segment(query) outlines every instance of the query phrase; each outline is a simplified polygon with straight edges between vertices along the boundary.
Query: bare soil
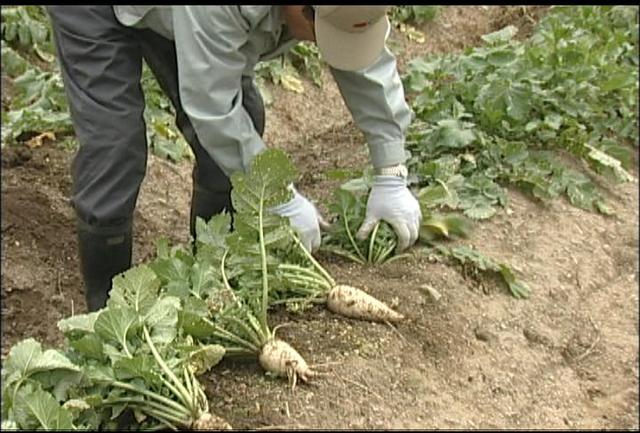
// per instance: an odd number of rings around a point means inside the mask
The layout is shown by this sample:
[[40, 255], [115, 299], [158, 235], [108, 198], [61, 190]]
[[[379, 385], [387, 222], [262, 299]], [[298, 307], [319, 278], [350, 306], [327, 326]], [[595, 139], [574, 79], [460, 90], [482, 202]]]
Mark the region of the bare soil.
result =
[[[290, 322], [279, 333], [324, 373], [309, 384], [299, 384], [293, 392], [283, 380], [265, 376], [256, 361], [224, 361], [204, 377], [213, 410], [237, 429], [282, 428], [434, 429], [438, 428], [639, 429], [638, 418], [638, 218], [638, 181], [616, 186], [602, 180], [615, 215], [610, 217], [578, 210], [561, 199], [542, 206], [516, 191], [510, 191], [510, 205], [487, 223], [478, 224], [467, 242], [491, 257], [511, 264], [534, 292], [528, 300], [516, 300], [496, 280], [472, 277], [459, 268], [422, 257], [375, 267], [359, 266], [334, 257], [319, 256], [337, 280], [363, 288], [408, 316], [408, 320], [395, 328], [337, 317], [319, 306], [300, 314], [276, 312], [272, 324]], [[73, 212], [69, 205], [71, 152], [47, 141], [38, 148], [4, 148], [2, 152], [2, 355], [20, 339], [33, 336], [49, 347], [63, 343], [55, 322], [73, 312], [86, 312], [79, 269]], [[299, 188], [325, 211], [326, 199], [339, 182], [326, 175], [333, 168], [358, 169], [367, 165], [367, 149], [328, 73], [322, 90], [307, 82], [304, 95], [274, 89], [275, 101], [267, 113], [266, 142], [291, 152], [300, 172]], [[147, 261], [154, 255], [156, 239], [164, 235], [174, 243], [187, 242], [191, 163], [172, 164], [151, 155], [135, 216], [134, 263]], [[425, 53], [458, 51], [478, 43], [481, 35], [513, 23], [526, 33], [545, 7], [443, 7], [438, 19], [424, 26], [426, 41], [421, 45], [394, 31], [401, 72], [410, 58]], [[443, 295], [437, 302], [420, 288], [429, 284]]]

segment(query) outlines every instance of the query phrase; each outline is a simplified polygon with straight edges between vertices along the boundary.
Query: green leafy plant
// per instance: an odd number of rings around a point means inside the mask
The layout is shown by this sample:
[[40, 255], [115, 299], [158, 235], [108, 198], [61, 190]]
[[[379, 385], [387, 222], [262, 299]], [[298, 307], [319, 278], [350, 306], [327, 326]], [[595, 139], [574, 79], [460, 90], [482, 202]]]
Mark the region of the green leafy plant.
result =
[[410, 22], [408, 23], [420, 24], [432, 21], [436, 17], [439, 10], [438, 6], [415, 5], [411, 6], [402, 5], [404, 6], [396, 6], [391, 9], [390, 18], [393, 22], [405, 23]]
[[54, 50], [52, 40], [51, 30], [48, 22], [48, 18], [43, 6], [6, 6], [2, 8], [1, 13], [1, 24], [0, 24], [2, 39], [10, 44], [15, 48], [19, 49], [29, 54], [34, 54], [41, 60], [47, 62], [52, 62], [54, 58], [53, 53]]
[[277, 326], [271, 329], [268, 318], [268, 311], [272, 297], [271, 286], [278, 283], [278, 267], [282, 261], [272, 253], [291, 242], [292, 232], [287, 220], [268, 210], [289, 200], [292, 194], [287, 185], [292, 183], [295, 173], [293, 166], [284, 152], [272, 148], [254, 157], [249, 173], [235, 173], [231, 179], [233, 185], [232, 196], [235, 211], [233, 223], [234, 231], [230, 231], [230, 216], [225, 214], [215, 216], [207, 223], [199, 219], [196, 226], [195, 257], [181, 248], [173, 250], [160, 243], [158, 258], [151, 266], [161, 278], [166, 291], [178, 295], [183, 303], [182, 329], [199, 340], [221, 343], [229, 355], [256, 356], [264, 369], [271, 374], [288, 376], [294, 387], [298, 378], [306, 381], [313, 373], [304, 360], [291, 346], [276, 337]]
[[399, 259], [407, 255], [392, 255], [397, 245], [395, 233], [389, 224], [385, 222], [378, 223], [374, 228], [368, 239], [360, 240], [356, 238], [356, 234], [365, 219], [368, 194], [370, 187], [364, 177], [347, 183], [334, 191], [334, 197], [328, 208], [337, 216], [329, 231], [323, 238], [323, 250], [342, 256], [361, 264], [368, 263], [374, 265]]
[[282, 86], [286, 90], [298, 93], [304, 93], [303, 77], [308, 77], [317, 87], [322, 87], [322, 65], [320, 53], [316, 45], [309, 42], [302, 41], [297, 44], [290, 50], [278, 58], [258, 63], [255, 68], [256, 79], [256, 83], [261, 92], [266, 105], [270, 105], [273, 100], [273, 96], [266, 85], [267, 82]]
[[480, 272], [484, 272], [493, 273], [499, 275], [508, 287], [512, 295], [518, 299], [530, 297], [530, 290], [526, 284], [517, 278], [511, 267], [504, 263], [498, 262], [482, 253], [469, 246], [463, 246], [449, 247], [441, 245], [437, 245], [434, 250], [442, 256], [453, 260], [466, 267], [468, 273], [472, 274]]
[[528, 41], [518, 42], [512, 38], [518, 30], [512, 26], [482, 37], [485, 45], [457, 54], [413, 59], [403, 80], [418, 119], [411, 125], [406, 147], [413, 153], [408, 165], [422, 196], [438, 195], [442, 205], [476, 219], [485, 219], [495, 215], [497, 206], [505, 206], [508, 202], [504, 185], [511, 184], [522, 188], [538, 199], [547, 200], [564, 195], [574, 205], [584, 209], [610, 213], [603, 197], [588, 176], [568, 167], [563, 161], [571, 156], [584, 160], [596, 173], [608, 175], [616, 181], [627, 181], [633, 178], [628, 170], [633, 160], [631, 146], [638, 147], [637, 108], [638, 80], [637, 63], [637, 9], [625, 7], [557, 7], [543, 18]]
[[175, 123], [175, 110], [169, 99], [162, 90], [147, 64], [143, 62], [142, 84], [145, 100], [145, 107], [144, 116], [147, 127], [147, 138], [151, 151], [156, 155], [162, 158], [175, 162], [179, 162], [185, 159], [189, 160], [193, 160], [194, 156], [190, 147], [178, 129]]
[[184, 334], [178, 320], [181, 302], [175, 297], [162, 295], [159, 291], [160, 281], [147, 265], [139, 265], [114, 278], [113, 287], [106, 307], [96, 312], [72, 316], [58, 322], [58, 327], [66, 337], [65, 350], [42, 350], [40, 344], [31, 338], [12, 346], [2, 371], [3, 383], [2, 425], [25, 429], [93, 429], [116, 428], [115, 419], [126, 411], [131, 411], [139, 428], [214, 428], [223, 424], [209, 413], [208, 400], [196, 376], [207, 371], [221, 360], [224, 354], [223, 346], [199, 344]]
[[80, 378], [81, 368], [74, 364], [60, 350], [50, 349], [43, 351], [41, 344], [32, 338], [28, 338], [12, 346], [2, 368], [2, 418], [3, 428], [30, 429], [45, 429], [50, 430], [75, 428], [73, 413], [60, 404], [59, 400], [66, 400], [69, 389]]

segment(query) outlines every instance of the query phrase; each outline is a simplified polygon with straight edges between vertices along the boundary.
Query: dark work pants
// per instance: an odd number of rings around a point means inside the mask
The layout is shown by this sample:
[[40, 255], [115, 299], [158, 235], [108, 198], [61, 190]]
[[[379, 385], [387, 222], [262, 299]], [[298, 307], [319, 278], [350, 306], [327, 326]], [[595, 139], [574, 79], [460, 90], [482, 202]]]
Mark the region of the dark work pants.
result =
[[[105, 305], [113, 276], [128, 269], [131, 264], [132, 222], [139, 190], [146, 171], [147, 155], [146, 127], [143, 115], [145, 101], [141, 87], [142, 59], [146, 61], [164, 91], [171, 100], [176, 112], [176, 124], [193, 150], [196, 160], [193, 171], [193, 190], [191, 214], [191, 231], [195, 215], [208, 217], [230, 207], [230, 181], [202, 146], [181, 104], [179, 93], [175, 47], [173, 42], [147, 29], [135, 29], [120, 25], [109, 5], [92, 6], [46, 6], [51, 20], [61, 72], [76, 135], [80, 145], [72, 165], [72, 203], [78, 218], [79, 249], [88, 309], [94, 311]], [[257, 131], [263, 134], [265, 117], [262, 98], [249, 77], [242, 77], [243, 105], [250, 115]]]
[[[193, 172], [193, 188], [227, 194], [231, 187], [229, 180], [201, 145], [180, 101], [174, 43], [150, 30], [129, 28], [120, 24], [115, 18], [111, 6], [47, 6], [52, 21], [57, 52], [75, 130], [80, 146], [72, 166], [73, 188], [72, 202], [80, 220], [99, 232], [103, 227], [108, 231], [131, 222], [140, 186], [145, 174], [147, 158], [146, 126], [143, 117], [144, 99], [140, 83], [143, 57], [164, 91], [171, 100], [176, 112], [176, 124], [193, 150], [196, 160]], [[250, 77], [242, 77], [243, 105], [250, 115], [258, 132], [263, 134], [265, 117], [262, 99]]]

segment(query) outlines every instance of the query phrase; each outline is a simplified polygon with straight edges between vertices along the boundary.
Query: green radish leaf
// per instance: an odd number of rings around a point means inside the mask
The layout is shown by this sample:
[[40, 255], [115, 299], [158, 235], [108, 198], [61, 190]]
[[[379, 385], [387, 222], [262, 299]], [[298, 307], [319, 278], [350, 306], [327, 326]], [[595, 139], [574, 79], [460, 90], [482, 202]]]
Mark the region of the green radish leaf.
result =
[[91, 333], [83, 336], [78, 339], [70, 340], [69, 345], [77, 351], [86, 357], [100, 361], [105, 361], [105, 356], [102, 339], [97, 334]]
[[[100, 313], [96, 321], [94, 326], [96, 334], [102, 338], [105, 342], [116, 343], [127, 353], [129, 353], [129, 347], [127, 343], [129, 334], [134, 333], [140, 325], [140, 318], [133, 309], [123, 307], [119, 307], [111, 305]], [[108, 350], [106, 346], [105, 344], [105, 350]]]
[[100, 312], [101, 311], [97, 311], [84, 314], [78, 314], [58, 321], [57, 325], [59, 330], [65, 335], [74, 334], [73, 335], [90, 333], [94, 332], [94, 328], [95, 322]]
[[161, 383], [160, 378], [155, 372], [156, 362], [151, 354], [144, 354], [129, 358], [124, 358], [119, 360], [113, 364], [114, 373], [117, 380], [126, 381], [135, 378], [141, 378], [150, 385], [154, 386]]
[[341, 190], [347, 191], [355, 193], [368, 191], [370, 187], [370, 181], [363, 177], [352, 179], [342, 184], [340, 187]]
[[194, 374], [199, 375], [207, 372], [221, 361], [225, 354], [225, 350], [223, 346], [217, 344], [211, 345], [202, 345], [196, 349], [189, 352], [189, 361], [190, 365], [193, 369]]
[[589, 183], [587, 184], [571, 184], [567, 186], [567, 194], [571, 203], [576, 206], [588, 210], [592, 210], [594, 201], [596, 197], [593, 185]]
[[148, 313], [149, 309], [155, 304], [160, 283], [154, 271], [149, 267], [145, 265], [139, 265], [130, 269], [123, 273], [114, 277], [109, 299], [107, 302], [107, 307], [117, 307], [130, 309], [134, 313], [142, 316]]
[[518, 28], [512, 25], [509, 25], [497, 31], [481, 36], [482, 40], [489, 44], [495, 44], [504, 43], [509, 41], [518, 33]]
[[72, 372], [79, 372], [81, 368], [74, 364], [65, 356], [59, 351], [52, 349], [42, 351], [41, 344], [31, 337], [27, 339], [17, 343], [11, 348], [7, 357], [3, 364], [2, 374], [3, 382], [3, 388], [13, 383], [18, 380], [32, 376], [36, 373], [47, 372], [52, 372], [56, 370], [66, 370]]
[[442, 206], [446, 206], [453, 209], [457, 208], [459, 203], [457, 192], [453, 189], [445, 188], [444, 185], [436, 183], [428, 186], [419, 191], [418, 198], [421, 204], [427, 209]]
[[613, 74], [607, 77], [605, 81], [600, 85], [601, 90], [605, 92], [609, 92], [620, 89], [626, 88], [632, 85], [637, 78], [630, 74], [626, 71], [620, 71]]
[[295, 180], [296, 172], [294, 166], [286, 153], [278, 149], [269, 149], [257, 155], [252, 162], [251, 168], [248, 174], [236, 173], [232, 176], [233, 189], [232, 194], [232, 202], [238, 214], [257, 214], [261, 199], [265, 208], [273, 207], [284, 203], [290, 200], [292, 194], [286, 187]]
[[180, 309], [180, 299], [171, 296], [167, 296], [159, 299], [150, 309], [146, 316], [144, 317], [145, 323], [148, 326], [151, 338], [154, 344], [169, 344], [175, 339], [177, 334], [178, 312]]
[[511, 268], [503, 264], [500, 264], [500, 273], [507, 284], [513, 296], [519, 299], [529, 297], [530, 291], [528, 287], [523, 283], [516, 278]]
[[197, 339], [206, 339], [211, 337], [216, 331], [215, 327], [206, 321], [204, 317], [187, 310], [183, 310], [180, 314], [180, 320], [181, 326], [185, 333], [192, 336]]
[[471, 128], [458, 120], [450, 119], [439, 121], [433, 140], [437, 145], [449, 148], [460, 148], [465, 147], [472, 143], [476, 138]]
[[68, 399], [71, 388], [75, 387], [82, 382], [82, 373], [78, 371], [74, 371], [65, 369], [57, 369], [59, 370], [37, 372], [32, 375], [31, 379], [41, 384], [43, 389], [48, 391], [59, 401], [64, 401]]
[[516, 53], [506, 46], [505, 48], [494, 50], [487, 56], [487, 61], [492, 65], [502, 67], [506, 66], [514, 62], [517, 58]]
[[192, 264], [186, 262], [175, 256], [163, 258], [157, 258], [149, 264], [149, 268], [151, 268], [162, 282], [164, 284], [186, 283], [189, 280]]
[[205, 262], [197, 261], [193, 266], [191, 270], [190, 280], [191, 282], [191, 290], [194, 295], [202, 297], [212, 292], [216, 288], [222, 285], [218, 276], [219, 274], [213, 264], [210, 264]]
[[634, 180], [634, 177], [622, 167], [622, 163], [617, 159], [608, 155], [605, 153], [588, 144], [583, 144], [589, 151], [587, 156], [593, 161], [609, 169], [613, 172], [617, 179], [621, 181], [630, 181]]
[[30, 430], [70, 430], [74, 429], [71, 415], [69, 411], [60, 406], [51, 394], [41, 390], [29, 391], [25, 389], [21, 389], [17, 393], [13, 407], [15, 420], [21, 429]]
[[226, 247], [225, 237], [230, 231], [231, 221], [231, 217], [229, 213], [223, 213], [213, 216], [207, 223], [201, 218], [197, 216], [196, 223], [196, 238], [198, 244], [204, 244], [224, 250]]
[[111, 366], [103, 364], [87, 364], [84, 369], [84, 372], [89, 380], [96, 383], [107, 384], [111, 383], [117, 380], [113, 370]]
[[491, 218], [496, 213], [496, 209], [488, 205], [479, 205], [468, 208], [464, 210], [464, 214], [469, 217], [475, 219], [479, 220]]

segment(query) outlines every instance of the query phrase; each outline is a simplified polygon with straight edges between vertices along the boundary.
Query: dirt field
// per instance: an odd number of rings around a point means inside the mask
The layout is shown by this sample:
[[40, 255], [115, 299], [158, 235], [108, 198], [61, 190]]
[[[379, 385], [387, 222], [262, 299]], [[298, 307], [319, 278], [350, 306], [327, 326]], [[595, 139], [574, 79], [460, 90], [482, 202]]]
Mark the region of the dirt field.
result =
[[[264, 376], [256, 362], [221, 362], [205, 379], [213, 411], [227, 419], [234, 428], [418, 429], [469, 428], [638, 429], [638, 267], [638, 181], [618, 186], [602, 183], [616, 216], [608, 217], [579, 210], [561, 199], [542, 207], [516, 191], [511, 191], [509, 208], [475, 229], [468, 242], [491, 257], [511, 264], [534, 293], [528, 300], [517, 300], [495, 281], [471, 279], [458, 268], [424, 259], [408, 260], [372, 268], [351, 264], [334, 257], [319, 257], [337, 279], [362, 287], [410, 317], [396, 328], [339, 318], [319, 307], [302, 314], [276, 314], [272, 323], [291, 322], [280, 332], [306, 359], [328, 374], [292, 392], [285, 382]], [[68, 203], [71, 183], [68, 171], [73, 154], [49, 143], [35, 149], [2, 149], [2, 353], [19, 340], [32, 335], [48, 346], [62, 343], [55, 322], [71, 313], [85, 311], [75, 238], [74, 215]], [[275, 102], [267, 111], [266, 142], [291, 152], [301, 174], [298, 188], [325, 210], [324, 201], [338, 182], [327, 179], [328, 169], [364, 167], [367, 162], [366, 146], [328, 74], [322, 91], [308, 84], [303, 95], [274, 90]], [[147, 261], [154, 253], [156, 238], [166, 236], [174, 243], [187, 242], [191, 163], [171, 164], [152, 156], [139, 200], [135, 223], [134, 262]], [[400, 68], [419, 53], [456, 51], [478, 43], [480, 36], [512, 22], [526, 33], [545, 8], [444, 6], [438, 20], [423, 27], [428, 39], [423, 45], [410, 42], [401, 34], [394, 35]], [[428, 283], [443, 295], [437, 302], [419, 289]]]

